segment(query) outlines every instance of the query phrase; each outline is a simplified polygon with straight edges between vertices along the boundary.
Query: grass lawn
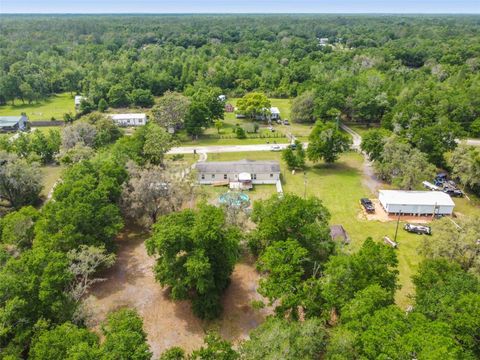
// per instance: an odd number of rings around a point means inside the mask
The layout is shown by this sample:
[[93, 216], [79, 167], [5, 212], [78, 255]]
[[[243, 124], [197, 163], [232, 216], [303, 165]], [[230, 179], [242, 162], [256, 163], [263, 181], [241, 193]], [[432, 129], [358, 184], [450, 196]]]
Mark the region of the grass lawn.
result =
[[22, 104], [20, 100], [16, 100], [15, 105], [4, 105], [0, 106], [0, 116], [12, 116], [19, 115], [23, 112], [25, 112], [31, 121], [40, 120], [49, 120], [53, 117], [57, 120], [63, 120], [63, 113], [75, 112], [74, 103], [74, 97], [69, 94], [71, 93], [63, 93], [61, 94], [54, 95], [43, 101], [37, 103], [27, 104], [29, 103]]
[[[237, 119], [235, 113], [226, 113], [223, 122], [223, 127], [218, 134], [217, 129], [213, 127], [206, 129], [203, 135], [197, 140], [193, 141], [183, 132], [177, 133], [183, 145], [228, 145], [257, 144], [274, 143], [288, 143], [287, 134], [292, 134], [297, 137], [302, 141], [306, 141], [306, 137], [310, 134], [312, 125], [293, 124], [289, 125], [280, 125], [275, 122], [272, 125], [276, 131], [272, 133], [268, 128], [269, 126], [266, 121], [254, 121], [247, 119]], [[258, 138], [236, 139], [233, 133], [233, 129], [238, 125], [253, 133], [253, 123], [259, 124], [258, 134], [262, 134], [263, 138]], [[291, 99], [270, 99], [272, 106], [279, 108], [282, 119], [290, 119]], [[238, 98], [229, 98], [226, 102], [236, 106]], [[224, 138], [218, 138], [219, 135]]]
[[370, 127], [365, 126], [367, 125], [359, 124], [347, 124], [347, 126], [356, 132], [361, 136], [362, 136], [368, 131], [372, 129], [378, 128], [379, 126], [375, 124], [370, 125]]
[[43, 188], [41, 194], [42, 197], [46, 198], [56, 182], [60, 177], [64, 168], [63, 166], [59, 166], [49, 165], [50, 166], [45, 166], [41, 167], [41, 171], [43, 176]]
[[[367, 196], [374, 196], [362, 185], [362, 155], [355, 153], [349, 153], [342, 156], [336, 164], [328, 166], [323, 163], [313, 167], [310, 163], [306, 169], [307, 187], [307, 196], [316, 196], [320, 198], [331, 213], [331, 224], [342, 224], [350, 236], [352, 241], [348, 248], [355, 252], [367, 237], [371, 237], [377, 241], [382, 241], [384, 235], [394, 238], [396, 222], [369, 221], [363, 218], [359, 202], [359, 198]], [[411, 278], [417, 270], [421, 257], [418, 252], [423, 237], [405, 232], [401, 221], [397, 239], [399, 246], [397, 253], [399, 262], [399, 283], [401, 287], [397, 293], [396, 298], [397, 304], [404, 309], [411, 303], [410, 297], [414, 290]], [[231, 153], [209, 154], [208, 161], [227, 161], [244, 159], [267, 160], [281, 160], [281, 153], [265, 152], [252, 152], [248, 153]], [[303, 172], [298, 172], [294, 175], [286, 169], [285, 163], [281, 163], [284, 192], [292, 192], [302, 196], [304, 192], [304, 177]], [[476, 212], [480, 213], [480, 206], [475, 206], [477, 200], [455, 199], [458, 211], [470, 214]], [[253, 200], [268, 197], [276, 192], [275, 186], [263, 185], [255, 188], [251, 194]], [[208, 192], [215, 196], [225, 191], [225, 187], [221, 188], [206, 187]]]

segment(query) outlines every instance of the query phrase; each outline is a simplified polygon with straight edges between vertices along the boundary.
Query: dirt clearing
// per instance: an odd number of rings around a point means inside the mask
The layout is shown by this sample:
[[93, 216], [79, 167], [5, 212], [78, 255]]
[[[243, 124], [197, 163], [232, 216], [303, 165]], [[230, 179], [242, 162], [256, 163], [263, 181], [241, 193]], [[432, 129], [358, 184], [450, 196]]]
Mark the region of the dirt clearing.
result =
[[250, 259], [245, 258], [236, 266], [232, 277], [232, 281], [224, 296], [223, 302], [224, 314], [222, 318], [213, 322], [204, 322], [193, 316], [189, 301], [175, 302], [169, 299], [167, 289], [161, 287], [155, 280], [152, 269], [155, 260], [147, 255], [144, 245], [145, 234], [132, 231], [126, 231], [118, 239], [117, 263], [102, 276], [108, 280], [94, 286], [85, 302], [90, 313], [89, 327], [96, 328], [104, 320], [108, 312], [126, 306], [135, 308], [143, 319], [149, 343], [155, 359], [166, 349], [173, 346], [180, 346], [188, 352], [203, 345], [203, 338], [207, 330], [217, 330], [224, 338], [237, 342], [248, 337], [249, 332], [263, 322], [266, 316], [270, 313], [270, 309], [253, 310], [251, 306], [252, 300], [262, 299], [256, 290], [258, 285], [259, 275], [255, 270]]

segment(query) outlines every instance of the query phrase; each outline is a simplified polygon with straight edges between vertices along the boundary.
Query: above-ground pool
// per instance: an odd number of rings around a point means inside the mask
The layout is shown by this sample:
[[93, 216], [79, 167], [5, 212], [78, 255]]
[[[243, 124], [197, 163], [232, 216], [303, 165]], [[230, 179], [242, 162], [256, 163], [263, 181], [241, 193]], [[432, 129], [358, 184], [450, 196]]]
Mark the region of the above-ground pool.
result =
[[246, 207], [250, 204], [250, 200], [248, 195], [242, 192], [233, 191], [229, 191], [220, 195], [218, 200], [220, 204], [226, 205], [229, 206], [242, 207]]

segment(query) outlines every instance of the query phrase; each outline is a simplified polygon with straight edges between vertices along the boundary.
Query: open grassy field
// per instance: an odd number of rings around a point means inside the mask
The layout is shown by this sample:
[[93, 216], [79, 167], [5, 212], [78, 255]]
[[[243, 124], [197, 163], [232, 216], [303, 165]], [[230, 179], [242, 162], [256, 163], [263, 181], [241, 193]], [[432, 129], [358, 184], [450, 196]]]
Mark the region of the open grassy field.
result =
[[[320, 198], [331, 213], [331, 224], [342, 224], [350, 236], [352, 241], [348, 248], [353, 251], [359, 248], [367, 237], [371, 237], [377, 241], [381, 241], [386, 234], [393, 239], [397, 222], [368, 221], [363, 215], [359, 202], [360, 197], [374, 197], [362, 183], [362, 169], [363, 157], [356, 153], [349, 153], [342, 156], [338, 162], [333, 165], [320, 164], [316, 166], [309, 164], [306, 169], [306, 178], [307, 182], [306, 191], [307, 196], [316, 196]], [[397, 293], [396, 300], [399, 306], [406, 308], [411, 302], [409, 297], [414, 291], [411, 277], [417, 270], [421, 257], [418, 252], [423, 237], [405, 232], [402, 228], [404, 223], [401, 221], [397, 239], [399, 246], [397, 253], [399, 262], [399, 282], [401, 287]], [[231, 153], [209, 154], [208, 161], [224, 161], [244, 159], [259, 159], [281, 160], [281, 153], [265, 152], [253, 152], [249, 153]], [[303, 196], [305, 187], [303, 172], [292, 173], [286, 170], [286, 166], [282, 162], [282, 180], [285, 193], [290, 192]], [[480, 208], [475, 201], [469, 201], [465, 199], [455, 199], [457, 210], [466, 213], [480, 213]], [[261, 185], [250, 193], [253, 200], [270, 196], [276, 192], [275, 186]], [[226, 190], [225, 188], [211, 188], [207, 190], [215, 197]], [[436, 223], [432, 223], [433, 231]]]
[[0, 106], [0, 116], [12, 116], [19, 115], [23, 112], [25, 112], [31, 121], [40, 120], [51, 120], [52, 117], [58, 120], [63, 120], [63, 114], [68, 112], [75, 113], [74, 102], [74, 97], [68, 93], [63, 93], [61, 94], [56, 94], [45, 100], [37, 103], [27, 104], [29, 103], [22, 104], [20, 100], [16, 100], [15, 105], [4, 105]]

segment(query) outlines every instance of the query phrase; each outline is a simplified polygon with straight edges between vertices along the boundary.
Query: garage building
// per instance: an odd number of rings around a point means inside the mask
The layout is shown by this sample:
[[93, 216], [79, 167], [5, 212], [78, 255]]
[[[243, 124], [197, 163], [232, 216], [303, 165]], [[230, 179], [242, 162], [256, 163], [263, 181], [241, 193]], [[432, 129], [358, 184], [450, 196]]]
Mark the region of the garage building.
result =
[[412, 191], [390, 190], [379, 190], [379, 201], [387, 213], [392, 214], [425, 215], [431, 215], [435, 214], [446, 215], [452, 215], [455, 204], [449, 195], [440, 191]]

